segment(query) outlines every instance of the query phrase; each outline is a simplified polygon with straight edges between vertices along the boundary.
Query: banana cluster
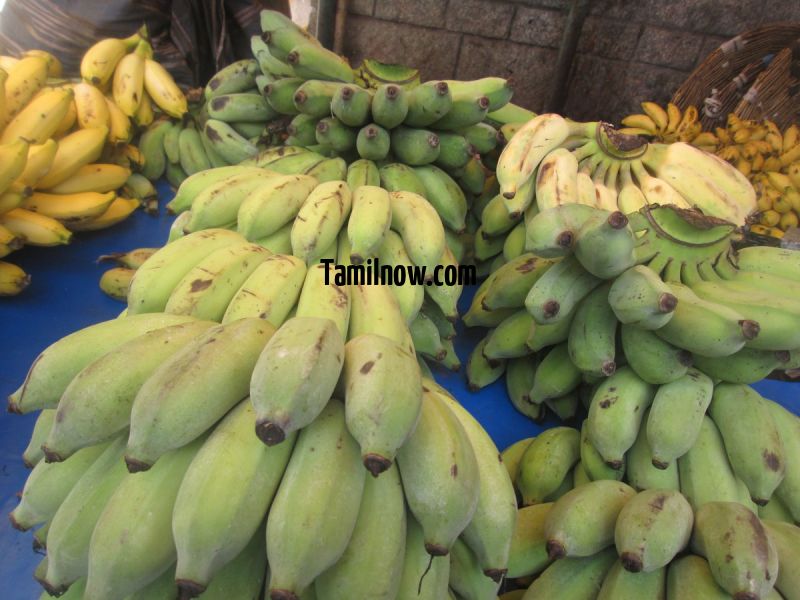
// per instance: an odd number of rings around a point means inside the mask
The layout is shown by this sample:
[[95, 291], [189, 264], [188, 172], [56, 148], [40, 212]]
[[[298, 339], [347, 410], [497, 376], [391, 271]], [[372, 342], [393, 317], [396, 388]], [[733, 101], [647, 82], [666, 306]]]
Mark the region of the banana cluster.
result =
[[664, 143], [684, 142], [693, 144], [705, 150], [714, 151], [716, 144], [712, 143], [709, 137], [703, 134], [698, 111], [695, 106], [689, 106], [683, 112], [676, 104], [668, 103], [666, 109], [654, 102], [641, 102], [643, 113], [626, 116], [621, 122], [624, 127], [620, 130], [623, 134], [645, 136]]
[[[273, 254], [224, 229], [193, 233], [151, 254], [149, 250], [112, 258], [136, 268], [126, 316], [81, 329], [46, 348], [33, 364], [22, 386], [9, 398], [9, 409], [19, 413], [40, 412], [23, 459], [33, 469], [10, 519], [18, 530], [41, 526], [36, 538], [47, 554], [35, 575], [49, 594], [89, 599], [182, 597], [233, 598], [261, 597], [266, 576], [266, 596], [275, 600], [307, 598], [446, 598], [450, 587], [466, 597], [494, 598], [505, 573], [517, 514], [513, 486], [486, 431], [445, 390], [423, 375], [404, 319], [388, 287], [325, 285], [322, 264], [309, 267], [296, 257]], [[213, 295], [217, 304], [234, 280], [244, 282], [226, 309], [222, 324], [209, 319]], [[212, 279], [210, 267], [224, 255], [235, 256], [236, 267]], [[174, 283], [188, 295], [168, 294]], [[194, 316], [192, 305], [202, 306], [205, 317]]]
[[[744, 386], [723, 384], [715, 388], [711, 411], [716, 420], [726, 419], [722, 435], [709, 417], [701, 417], [693, 427], [701, 429], [693, 448], [679, 459], [672, 472], [655, 469], [651, 461], [657, 447], [657, 429], [641, 435], [622, 469], [612, 469], [605, 464], [587, 435], [587, 422], [581, 431], [566, 427], [551, 428], [534, 438], [521, 440], [505, 450], [501, 456], [522, 500], [512, 541], [507, 577], [528, 592], [510, 592], [507, 598], [584, 598], [613, 599], [752, 598], [793, 597], [798, 585], [797, 566], [800, 555], [800, 526], [776, 496], [765, 506], [756, 506], [728, 460], [747, 452], [754, 467], [763, 461], [747, 439], [747, 424], [729, 416], [743, 399], [774, 415], [775, 422], [784, 421], [781, 439], [797, 446], [798, 418]], [[739, 429], [737, 441], [731, 436], [731, 429]], [[787, 465], [797, 473], [798, 464]], [[672, 415], [683, 407], [673, 407]], [[677, 428], [672, 434], [684, 435]]]

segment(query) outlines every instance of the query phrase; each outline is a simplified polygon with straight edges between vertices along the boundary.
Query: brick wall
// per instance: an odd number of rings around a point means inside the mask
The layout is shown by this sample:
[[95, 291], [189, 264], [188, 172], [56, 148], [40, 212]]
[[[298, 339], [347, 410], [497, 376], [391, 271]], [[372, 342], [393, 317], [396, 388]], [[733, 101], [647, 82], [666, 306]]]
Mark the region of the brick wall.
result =
[[[564, 0], [350, 0], [344, 51], [355, 64], [366, 55], [387, 62], [398, 62], [421, 68], [424, 79], [443, 78], [469, 79], [490, 75], [513, 77], [515, 84], [515, 102], [539, 111], [548, 97], [566, 15], [571, 2]], [[800, 1], [790, 0], [594, 0], [589, 17], [585, 21], [569, 83], [565, 113], [576, 119], [603, 119], [615, 121], [638, 108], [638, 101], [649, 99], [665, 103], [688, 74], [723, 41], [753, 26], [781, 20], [800, 20]]]

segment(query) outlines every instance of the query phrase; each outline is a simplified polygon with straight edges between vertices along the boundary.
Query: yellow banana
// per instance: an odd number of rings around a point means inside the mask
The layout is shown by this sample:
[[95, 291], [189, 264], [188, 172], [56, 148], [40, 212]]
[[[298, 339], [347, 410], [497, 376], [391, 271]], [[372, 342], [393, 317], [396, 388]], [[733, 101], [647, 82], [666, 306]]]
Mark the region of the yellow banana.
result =
[[74, 96], [73, 99], [68, 105], [66, 113], [58, 125], [53, 135], [54, 138], [58, 139], [70, 132], [77, 121], [77, 108], [74, 101]]
[[149, 95], [143, 89], [142, 93], [142, 97], [136, 112], [133, 116], [134, 123], [139, 127], [147, 127], [154, 121], [154, 114], [152, 101]]
[[116, 145], [121, 144], [127, 144], [131, 139], [133, 134], [131, 121], [128, 116], [124, 113], [114, 101], [107, 97], [106, 100], [109, 116], [109, 128], [108, 141], [112, 144]]
[[67, 88], [54, 88], [45, 90], [35, 98], [14, 117], [5, 129], [0, 137], [0, 144], [9, 143], [19, 138], [23, 138], [32, 144], [41, 144], [52, 137], [67, 112], [73, 97], [73, 91]]
[[781, 153], [786, 153], [800, 143], [800, 126], [793, 124], [783, 132], [783, 142], [781, 150], [780, 148]]
[[77, 120], [79, 127], [84, 129], [89, 128], [109, 127], [110, 116], [105, 96], [99, 89], [87, 83], [79, 83], [74, 86], [74, 100], [77, 111]]
[[0, 225], [0, 259], [6, 256], [11, 252], [20, 248], [23, 244], [23, 240], [4, 226]]
[[137, 45], [136, 51], [123, 57], [119, 62], [114, 72], [112, 90], [114, 102], [125, 115], [132, 118], [136, 113], [142, 100], [144, 88], [144, 75], [146, 48], [150, 46], [145, 40]]
[[52, 246], [69, 243], [72, 235], [59, 221], [43, 215], [20, 208], [16, 208], [0, 216], [0, 224], [19, 237], [23, 238], [26, 244], [38, 246]]
[[18, 294], [27, 287], [30, 282], [30, 277], [20, 267], [0, 260], [0, 296], [12, 296]]
[[126, 39], [107, 38], [100, 41], [87, 50], [83, 57], [80, 68], [81, 75], [84, 80], [98, 86], [105, 86], [110, 80], [118, 63], [128, 52], [134, 48], [141, 38], [138, 33]]
[[84, 192], [110, 192], [121, 188], [131, 174], [130, 170], [119, 165], [111, 164], [96, 163], [83, 166], [72, 176], [68, 179], [51, 188], [49, 192], [56, 194], [74, 194]]
[[5, 85], [5, 123], [13, 119], [45, 84], [47, 77], [47, 61], [39, 56], [30, 56], [20, 60], [9, 72]]
[[69, 229], [73, 231], [92, 231], [106, 228], [114, 225], [124, 220], [140, 206], [140, 201], [136, 199], [132, 199], [118, 196], [103, 214], [91, 220], [75, 223], [68, 223]]
[[632, 114], [622, 119], [621, 124], [629, 128], [639, 129], [651, 135], [655, 135], [658, 131], [658, 128], [654, 120], [648, 114]]
[[[0, 128], [7, 122], [5, 109], [6, 105], [5, 96], [5, 86], [8, 76], [8, 74], [4, 67], [0, 66]], [[0, 57], [1, 59], [5, 57]]]
[[64, 137], [59, 141], [56, 155], [50, 170], [36, 185], [37, 189], [50, 189], [72, 176], [83, 166], [97, 160], [101, 155], [109, 130], [105, 127], [95, 128], [81, 129]]
[[23, 173], [27, 160], [29, 145], [25, 140], [18, 140], [8, 144], [0, 145], [0, 194], [6, 191], [12, 183]]
[[652, 102], [642, 102], [641, 106], [644, 112], [652, 119], [656, 126], [658, 132], [663, 132], [667, 127], [669, 123], [669, 117], [667, 112], [659, 104]]
[[0, 194], [0, 215], [20, 206], [23, 200], [32, 193], [31, 187], [23, 185], [15, 181], [9, 187], [4, 193]]
[[23, 201], [21, 208], [45, 215], [64, 223], [78, 223], [90, 220], [104, 213], [116, 197], [114, 192], [101, 193], [93, 192], [86, 192], [71, 194], [54, 194], [37, 192]]
[[186, 98], [169, 73], [158, 63], [151, 59], [145, 59], [144, 76], [144, 87], [151, 98], [160, 109], [172, 117], [181, 118], [187, 111], [187, 102]]
[[27, 159], [25, 167], [21, 175], [17, 178], [16, 182], [23, 186], [34, 186], [38, 181], [42, 177], [48, 172], [52, 165], [57, 151], [58, 145], [54, 140], [50, 139], [42, 144], [32, 145], [29, 147]]
[[671, 102], [667, 106], [667, 122], [666, 129], [662, 132], [669, 135], [676, 132], [682, 118], [681, 109]]
[[10, 71], [19, 61], [20, 59], [6, 55], [0, 55], [0, 68], [6, 71]]
[[63, 65], [59, 59], [48, 51], [37, 49], [26, 50], [22, 55], [23, 57], [36, 56], [43, 58], [47, 63], [48, 66], [47, 77], [57, 79], [63, 77]]

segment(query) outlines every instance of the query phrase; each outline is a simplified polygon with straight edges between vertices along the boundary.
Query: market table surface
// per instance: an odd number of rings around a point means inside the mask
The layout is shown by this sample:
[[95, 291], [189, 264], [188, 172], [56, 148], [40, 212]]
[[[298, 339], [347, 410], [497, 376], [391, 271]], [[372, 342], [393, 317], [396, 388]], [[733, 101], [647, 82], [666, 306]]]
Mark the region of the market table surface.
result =
[[[17, 297], [0, 299], [0, 330], [4, 347], [2, 368], [0, 372], [0, 398], [4, 399], [19, 386], [36, 355], [49, 344], [82, 327], [117, 316], [125, 306], [103, 295], [98, 286], [100, 275], [111, 266], [95, 262], [100, 255], [143, 247], [156, 247], [164, 244], [172, 218], [162, 212], [157, 218], [140, 212], [112, 229], [76, 235], [72, 245], [54, 248], [26, 248], [6, 258], [19, 265], [34, 278], [30, 287]], [[0, 597], [4, 600], [31, 600], [39, 597], [41, 590], [31, 575], [42, 557], [32, 551], [32, 532], [21, 533], [12, 529], [6, 516], [14, 507], [28, 473], [21, 461], [21, 454], [28, 442], [36, 415], [17, 416], [0, 411], [0, 569]], [[437, 368], [436, 376], [484, 426], [501, 450], [519, 439], [535, 435], [544, 428], [556, 425], [555, 419], [538, 425], [516, 412], [508, 400], [502, 380], [476, 393], [467, 390], [463, 372], [452, 373]], [[800, 398], [793, 384], [775, 381], [765, 381], [754, 386], [764, 395], [800, 414]], [[460, 326], [456, 346], [461, 361], [465, 364], [470, 350], [480, 338], [484, 330], [464, 330]], [[162, 206], [174, 195], [167, 184], [161, 181], [158, 187]], [[462, 315], [468, 306], [475, 289], [466, 289], [462, 299]]]

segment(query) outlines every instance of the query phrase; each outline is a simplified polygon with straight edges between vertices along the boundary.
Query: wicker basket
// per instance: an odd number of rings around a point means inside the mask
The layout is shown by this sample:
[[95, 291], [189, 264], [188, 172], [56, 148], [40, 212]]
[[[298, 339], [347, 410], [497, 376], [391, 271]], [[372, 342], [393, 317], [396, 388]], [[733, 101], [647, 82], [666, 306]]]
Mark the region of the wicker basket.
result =
[[767, 118], [776, 122], [782, 129], [794, 122], [800, 121], [800, 23], [777, 23], [763, 26], [744, 33], [724, 43], [707, 57], [674, 94], [672, 101], [683, 110], [692, 104], [700, 109], [702, 125], [707, 130], [723, 125], [728, 113], [733, 112], [742, 118], [759, 120]]

